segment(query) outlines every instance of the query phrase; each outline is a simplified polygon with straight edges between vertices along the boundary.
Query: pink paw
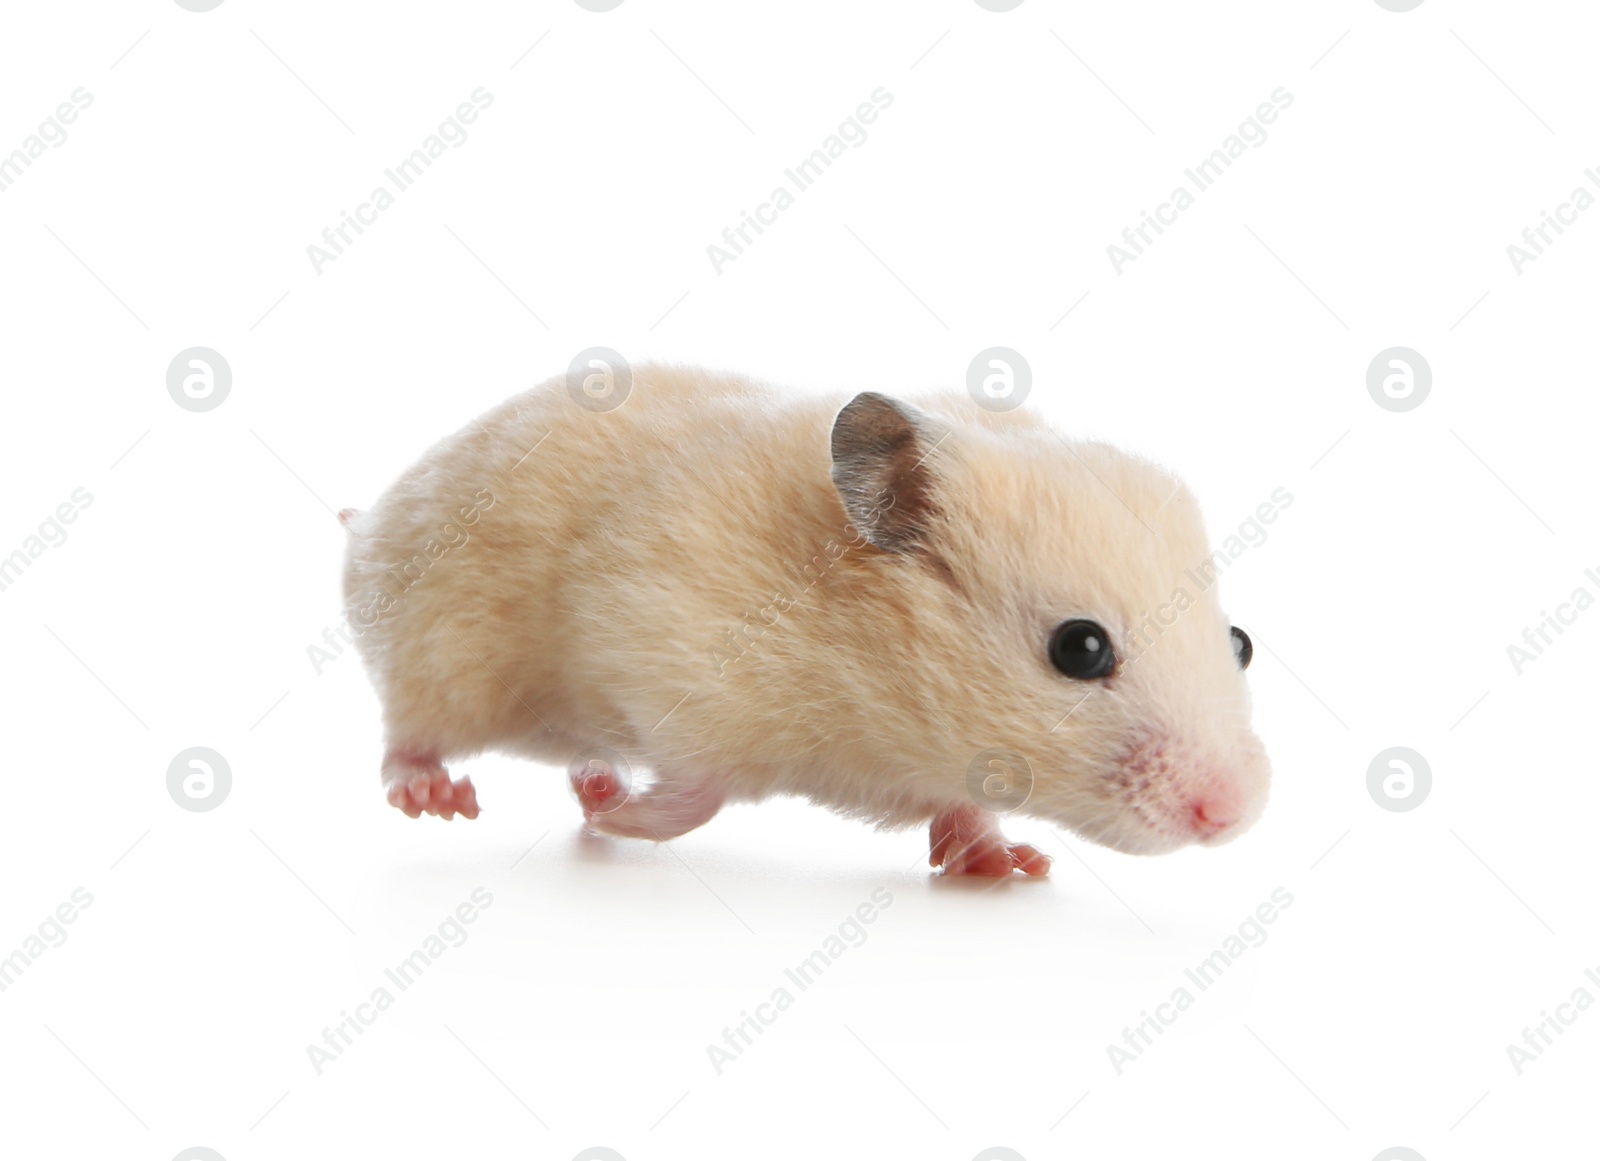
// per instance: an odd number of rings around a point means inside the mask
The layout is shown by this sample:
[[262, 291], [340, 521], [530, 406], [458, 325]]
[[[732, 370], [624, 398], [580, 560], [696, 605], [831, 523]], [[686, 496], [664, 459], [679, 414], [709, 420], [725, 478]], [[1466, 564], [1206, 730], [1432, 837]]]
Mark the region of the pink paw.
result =
[[387, 793], [388, 801], [413, 819], [424, 813], [438, 816], [448, 820], [459, 814], [468, 819], [475, 819], [479, 813], [475, 789], [468, 777], [453, 783], [445, 770], [440, 769], [430, 772], [419, 772], [401, 778], [390, 785]]
[[[969, 876], [1002, 878], [1019, 869], [1029, 876], [1039, 877], [1047, 874], [1051, 863], [1051, 858], [1028, 844], [1011, 844], [983, 841], [943, 855], [943, 873], [947, 876]], [[940, 857], [930, 855], [930, 865], [940, 865]]]
[[934, 819], [930, 829], [930, 866], [942, 867], [944, 875], [1005, 878], [1017, 869], [1030, 877], [1047, 876], [1052, 859], [1029, 844], [1010, 844], [995, 827], [992, 816], [974, 806], [952, 808]]
[[586, 820], [591, 820], [594, 815], [608, 813], [615, 810], [628, 800], [629, 788], [625, 781], [609, 763], [599, 759], [589, 759], [581, 762], [575, 762], [569, 769], [570, 785], [582, 808]]

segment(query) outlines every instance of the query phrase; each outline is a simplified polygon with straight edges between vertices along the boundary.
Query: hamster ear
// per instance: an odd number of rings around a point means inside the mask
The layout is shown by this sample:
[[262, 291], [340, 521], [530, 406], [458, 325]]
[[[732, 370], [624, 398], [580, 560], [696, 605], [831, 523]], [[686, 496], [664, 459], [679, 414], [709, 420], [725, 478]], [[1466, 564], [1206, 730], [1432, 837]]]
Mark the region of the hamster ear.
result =
[[861, 392], [838, 413], [831, 432], [832, 478], [849, 520], [871, 544], [883, 550], [904, 553], [926, 548], [926, 540], [938, 510], [932, 452], [949, 433], [950, 425], [911, 406], [874, 392]]

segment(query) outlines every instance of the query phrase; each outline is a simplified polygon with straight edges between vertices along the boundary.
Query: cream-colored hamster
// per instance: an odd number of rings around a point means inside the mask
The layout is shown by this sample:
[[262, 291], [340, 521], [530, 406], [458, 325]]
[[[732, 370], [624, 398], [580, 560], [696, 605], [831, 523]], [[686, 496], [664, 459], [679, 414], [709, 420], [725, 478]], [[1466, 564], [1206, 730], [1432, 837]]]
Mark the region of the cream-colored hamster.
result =
[[1248, 639], [1223, 616], [1196, 500], [1169, 472], [1103, 444], [1065, 441], [1025, 408], [998, 414], [954, 393], [906, 404], [873, 392], [835, 399], [792, 397], [745, 379], [679, 367], [637, 366], [627, 396], [585, 395], [560, 378], [518, 396], [436, 445], [367, 511], [341, 513], [351, 532], [344, 583], [348, 617], [383, 704], [387, 746], [381, 769], [389, 800], [408, 814], [478, 815], [472, 782], [451, 780], [444, 763], [493, 749], [565, 765], [590, 827], [607, 834], [666, 839], [706, 823], [724, 803], [789, 794], [886, 827], [930, 823], [931, 863], [953, 874], [1044, 874], [1050, 859], [1000, 835], [1002, 812], [1038, 817], [1125, 852], [1155, 853], [1233, 838], [1257, 818], [1266, 800], [1270, 764], [1249, 723]]

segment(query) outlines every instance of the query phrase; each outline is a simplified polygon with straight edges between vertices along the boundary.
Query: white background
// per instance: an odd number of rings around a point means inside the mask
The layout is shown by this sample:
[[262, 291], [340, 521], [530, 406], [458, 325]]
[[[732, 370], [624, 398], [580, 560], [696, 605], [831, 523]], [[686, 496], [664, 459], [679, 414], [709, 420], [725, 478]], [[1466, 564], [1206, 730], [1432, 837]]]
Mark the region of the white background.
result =
[[[0, 997], [0, 1117], [11, 1156], [168, 1158], [199, 1144], [228, 1158], [572, 1157], [597, 1144], [628, 1158], [900, 1156], [967, 1161], [993, 1145], [1038, 1157], [1370, 1159], [1399, 1144], [1430, 1160], [1590, 1155], [1600, 1012], [1588, 1011], [1519, 1076], [1505, 1050], [1600, 967], [1594, 905], [1594, 664], [1600, 612], [1588, 611], [1519, 676], [1506, 649], [1600, 566], [1592, 515], [1594, 269], [1600, 213], [1585, 214], [1518, 275], [1505, 251], [1596, 166], [1595, 27], [1585, 6], [1428, 2], [1402, 15], [1371, 3], [1098, 5], [1031, 0], [1003, 15], [965, 1], [767, 6], [629, 0], [605, 15], [559, 0], [442, 5], [227, 1], [210, 14], [131, 1], [8, 7], [1, 32], [0, 151], [18, 147], [80, 85], [94, 103], [0, 198], [4, 383], [0, 556], [19, 548], [77, 487], [94, 500], [0, 597], [8, 776], [0, 843], [0, 956], [11, 954], [79, 887], [94, 901]], [[1256, 721], [1277, 769], [1272, 804], [1254, 831], [1228, 848], [1132, 859], [1023, 821], [1009, 828], [1057, 857], [1049, 880], [989, 886], [932, 879], [921, 832], [885, 834], [788, 801], [733, 809], [667, 847], [587, 839], [558, 772], [491, 757], [469, 764], [486, 809], [477, 823], [404, 819], [380, 794], [378, 704], [353, 655], [314, 670], [306, 651], [336, 621], [343, 535], [329, 509], [364, 505], [437, 437], [597, 345], [750, 373], [803, 389], [959, 386], [976, 351], [1004, 343], [1032, 364], [1036, 405], [1073, 435], [1105, 437], [1175, 466], [1196, 489], [1218, 543], [1280, 486], [1295, 500], [1223, 580], [1224, 605], [1255, 636]], [[745, 254], [717, 274], [705, 250], [880, 85], [894, 104]], [[334, 263], [316, 272], [305, 252], [480, 85], [495, 98], [469, 133]], [[306, 1051], [479, 886], [494, 896], [468, 934], [319, 1076]], [[1281, 85], [1294, 104], [1143, 256], [1117, 274], [1105, 251]], [[705, 1051], [880, 887], [893, 898], [867, 935], [720, 1076]], [[1106, 1051], [1280, 886], [1294, 902], [1227, 974], [1119, 1076]], [[1365, 788], [1373, 755], [1400, 744], [1427, 757], [1434, 788], [1416, 811], [1381, 810]], [[195, 344], [224, 354], [234, 385], [220, 408], [191, 414], [166, 393], [168, 362]], [[1425, 355], [1433, 392], [1406, 414], [1380, 409], [1365, 389], [1368, 362], [1394, 344]], [[224, 754], [234, 785], [215, 811], [180, 810], [165, 788], [169, 761], [192, 745]]]

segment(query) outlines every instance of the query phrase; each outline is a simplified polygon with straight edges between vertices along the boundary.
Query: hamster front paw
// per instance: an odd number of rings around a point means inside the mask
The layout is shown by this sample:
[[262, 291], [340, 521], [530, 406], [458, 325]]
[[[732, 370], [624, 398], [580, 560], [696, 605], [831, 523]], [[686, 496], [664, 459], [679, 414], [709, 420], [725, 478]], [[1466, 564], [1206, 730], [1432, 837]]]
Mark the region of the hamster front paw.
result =
[[930, 866], [941, 867], [945, 876], [1008, 877], [1016, 869], [1031, 877], [1047, 876], [1052, 859], [1029, 844], [1010, 844], [1000, 831], [994, 815], [971, 804], [951, 808], [937, 815], [930, 826]]

